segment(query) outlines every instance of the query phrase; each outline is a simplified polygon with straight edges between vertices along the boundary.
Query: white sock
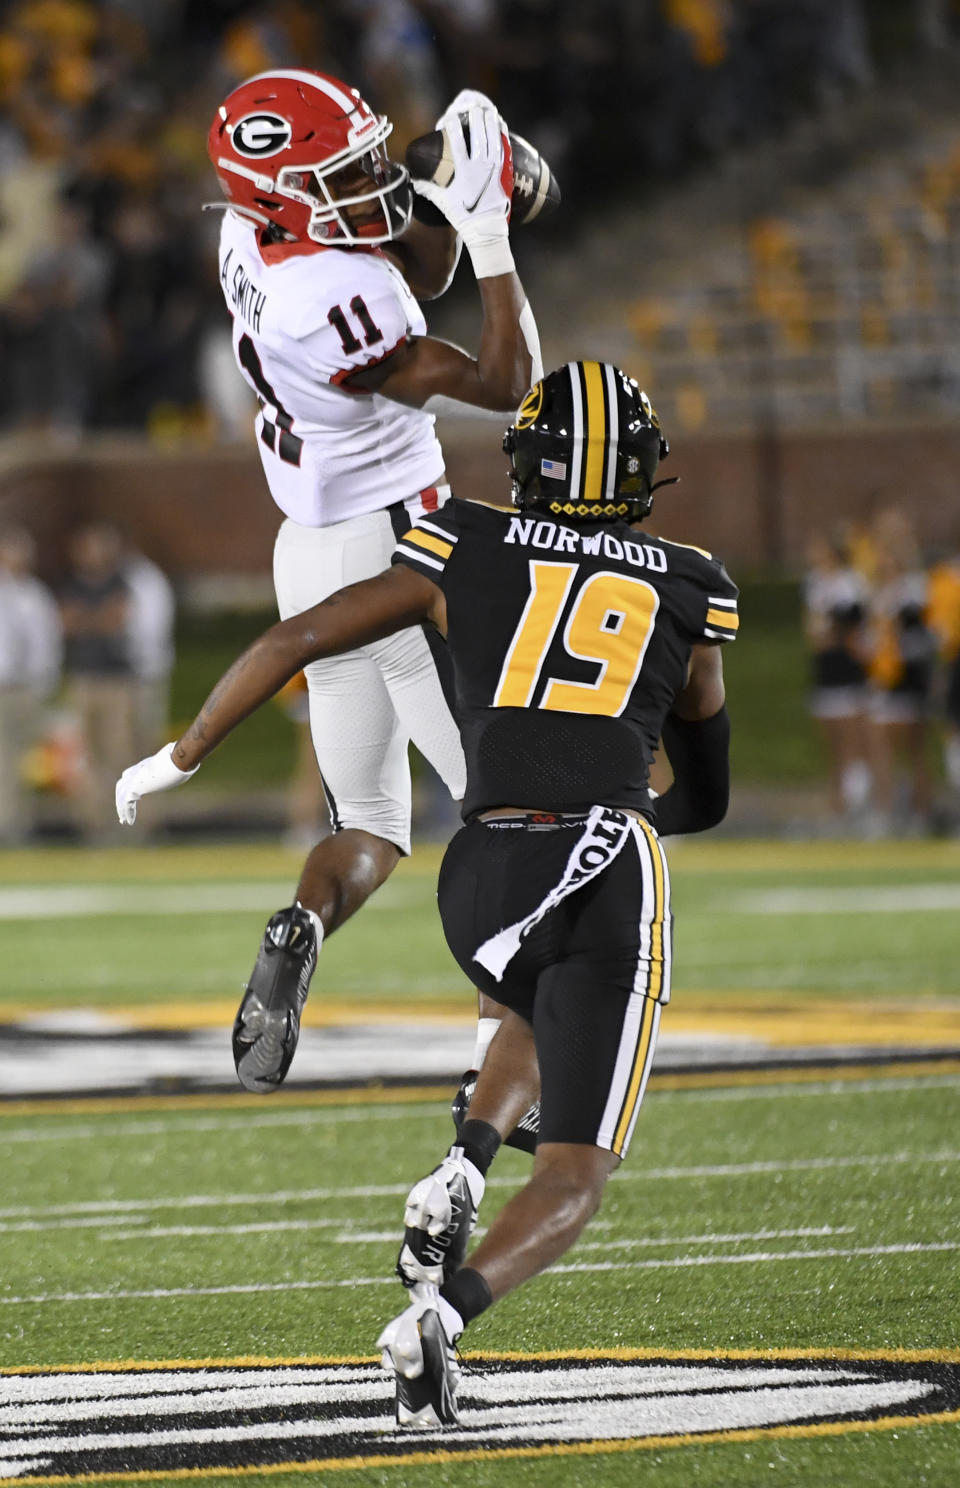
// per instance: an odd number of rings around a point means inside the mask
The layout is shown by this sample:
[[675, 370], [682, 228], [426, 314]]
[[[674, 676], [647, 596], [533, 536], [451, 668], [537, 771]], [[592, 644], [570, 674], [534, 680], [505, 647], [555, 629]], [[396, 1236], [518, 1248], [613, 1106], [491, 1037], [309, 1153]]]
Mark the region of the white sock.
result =
[[324, 928], [321, 920], [318, 914], [314, 911], [305, 906], [298, 900], [296, 903], [297, 907], [307, 914], [314, 928], [316, 936], [318, 953], [324, 938]]
[[480, 1016], [477, 1026], [476, 1042], [472, 1061], [471, 1068], [478, 1070], [482, 1067], [489, 1046], [500, 1024], [500, 1019]]

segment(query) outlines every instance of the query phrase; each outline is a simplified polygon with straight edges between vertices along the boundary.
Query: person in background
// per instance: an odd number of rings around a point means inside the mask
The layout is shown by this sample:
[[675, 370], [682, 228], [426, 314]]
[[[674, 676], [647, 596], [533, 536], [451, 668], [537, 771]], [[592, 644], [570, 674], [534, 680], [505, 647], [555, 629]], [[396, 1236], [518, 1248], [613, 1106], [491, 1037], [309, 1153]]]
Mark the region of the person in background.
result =
[[175, 658], [175, 598], [172, 586], [161, 569], [143, 554], [128, 548], [123, 568], [123, 576], [129, 589], [128, 640], [130, 659], [136, 680], [136, 704], [134, 718], [135, 747], [145, 752], [154, 750], [165, 736], [169, 713], [170, 680]]
[[834, 817], [848, 819], [863, 811], [870, 793], [869, 742], [866, 715], [867, 694], [864, 635], [868, 598], [867, 584], [859, 571], [853, 566], [843, 534], [813, 535], [807, 549], [808, 566], [804, 584], [804, 627], [811, 660], [812, 686], [810, 710], [820, 727], [828, 753], [830, 804]]
[[960, 805], [960, 552], [956, 552], [932, 565], [928, 574], [927, 622], [937, 639], [941, 669], [938, 696], [941, 702], [945, 724], [944, 753], [944, 772], [950, 799], [950, 808], [954, 813]]
[[[868, 675], [870, 687], [871, 751], [874, 779], [874, 803], [878, 814], [875, 825], [878, 833], [896, 827], [909, 831], [925, 830], [929, 826], [932, 786], [926, 755], [930, 700], [937, 640], [925, 621], [929, 585], [911, 523], [900, 511], [892, 510], [879, 513], [874, 526], [877, 549], [876, 584], [871, 601]], [[908, 778], [906, 803], [898, 799], [898, 764], [906, 763]]]
[[31, 800], [22, 775], [21, 760], [38, 735], [42, 705], [57, 685], [62, 657], [62, 643], [59, 613], [52, 594], [33, 573], [36, 551], [33, 536], [22, 527], [0, 529], [0, 845], [17, 845], [28, 839], [33, 828]]
[[134, 716], [138, 689], [129, 630], [133, 608], [131, 587], [125, 573], [126, 564], [122, 536], [114, 526], [104, 523], [94, 523], [78, 528], [70, 537], [68, 548], [71, 570], [59, 596], [65, 644], [64, 667], [68, 683], [66, 701], [78, 720], [85, 758], [78, 812], [80, 829], [90, 840], [105, 836], [109, 822], [109, 809], [117, 768], [135, 747]]

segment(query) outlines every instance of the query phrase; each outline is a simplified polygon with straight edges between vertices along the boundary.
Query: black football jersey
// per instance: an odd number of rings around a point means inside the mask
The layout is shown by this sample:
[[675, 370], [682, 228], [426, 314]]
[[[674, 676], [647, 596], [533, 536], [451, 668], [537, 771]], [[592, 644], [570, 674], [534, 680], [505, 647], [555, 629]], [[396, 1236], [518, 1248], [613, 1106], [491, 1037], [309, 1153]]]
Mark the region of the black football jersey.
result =
[[509, 805], [570, 812], [602, 804], [649, 812], [648, 773], [665, 717], [685, 682], [693, 644], [732, 640], [738, 631], [737, 590], [720, 562], [702, 550], [666, 541], [625, 523], [571, 527], [555, 518], [451, 499], [441, 510], [419, 521], [400, 541], [392, 557], [431, 578], [446, 596], [447, 640], [455, 672], [457, 713], [468, 768], [463, 817], [494, 807]]

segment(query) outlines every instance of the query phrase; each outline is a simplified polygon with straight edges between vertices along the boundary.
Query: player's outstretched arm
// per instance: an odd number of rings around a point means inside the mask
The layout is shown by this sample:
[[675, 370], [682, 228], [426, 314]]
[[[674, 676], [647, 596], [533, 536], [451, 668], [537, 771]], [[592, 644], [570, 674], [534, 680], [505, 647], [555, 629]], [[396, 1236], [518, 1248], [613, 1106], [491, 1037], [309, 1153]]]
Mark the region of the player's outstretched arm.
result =
[[354, 373], [340, 385], [357, 392], [376, 392], [409, 406], [435, 408], [437, 399], [492, 411], [513, 411], [533, 382], [543, 374], [535, 320], [513, 265], [508, 232], [509, 199], [504, 180], [504, 128], [497, 112], [489, 103], [469, 109], [470, 145], [466, 144], [462, 125], [457, 114], [447, 124], [455, 161], [454, 180], [446, 187], [420, 182], [417, 187], [443, 212], [461, 237], [474, 266], [483, 307], [483, 322], [479, 352], [475, 358], [456, 347], [433, 338], [413, 338], [382, 362]]
[[430, 337], [413, 339], [381, 365], [353, 375], [346, 384], [350, 389], [378, 393], [411, 407], [456, 412], [453, 403], [468, 405], [461, 413], [473, 408], [499, 413], [513, 412], [539, 374], [522, 325], [525, 313], [533, 323], [523, 288], [515, 272], [479, 281], [484, 313], [480, 347], [475, 358], [452, 344]]
[[136, 804], [142, 796], [186, 782], [221, 740], [311, 661], [339, 654], [428, 619], [445, 631], [445, 611], [442, 593], [430, 580], [405, 565], [397, 565], [374, 578], [349, 586], [308, 610], [268, 629], [238, 658], [216, 684], [195, 719], [178, 741], [124, 771], [115, 789], [119, 821], [130, 825], [136, 820]]

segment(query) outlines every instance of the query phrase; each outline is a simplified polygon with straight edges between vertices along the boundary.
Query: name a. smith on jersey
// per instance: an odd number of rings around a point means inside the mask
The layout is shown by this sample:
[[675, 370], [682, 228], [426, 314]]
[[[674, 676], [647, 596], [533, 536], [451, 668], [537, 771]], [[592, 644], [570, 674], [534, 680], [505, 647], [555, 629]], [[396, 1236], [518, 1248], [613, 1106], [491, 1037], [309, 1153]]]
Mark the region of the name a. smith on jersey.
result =
[[623, 560], [634, 566], [656, 572], [667, 572], [667, 557], [661, 548], [615, 537], [609, 532], [590, 533], [566, 527], [551, 521], [512, 517], [503, 539], [505, 543], [589, 556], [602, 556], [612, 560]]
[[221, 282], [225, 295], [245, 321], [256, 331], [260, 331], [260, 320], [267, 296], [247, 274], [242, 264], [237, 263], [230, 275], [230, 264], [234, 250], [230, 248], [224, 258], [220, 274]]

